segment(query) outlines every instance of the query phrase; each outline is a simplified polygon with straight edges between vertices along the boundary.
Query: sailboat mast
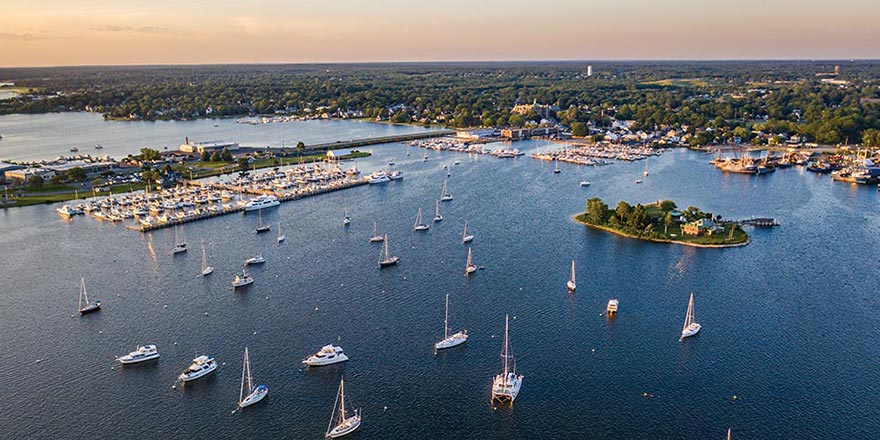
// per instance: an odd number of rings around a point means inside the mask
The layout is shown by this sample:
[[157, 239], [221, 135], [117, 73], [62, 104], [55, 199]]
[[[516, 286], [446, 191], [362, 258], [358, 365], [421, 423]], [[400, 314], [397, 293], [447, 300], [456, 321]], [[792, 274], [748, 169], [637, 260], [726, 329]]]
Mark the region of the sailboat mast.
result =
[[248, 389], [249, 391], [253, 389], [252, 378], [250, 369], [249, 358], [247, 347], [245, 347], [245, 359], [246, 373]]
[[339, 424], [345, 421], [345, 408], [344, 385], [344, 378], [342, 378], [340, 384], [340, 403]]
[[464, 227], [463, 233], [462, 236], [463, 241], [465, 236], [466, 238], [467, 234], [467, 222], [466, 220]]
[[244, 393], [246, 376], [247, 362], [248, 364], [247, 348], [245, 348], [245, 352], [243, 365], [241, 381], [239, 402], [241, 403], [244, 397]]
[[445, 309], [444, 326], [444, 340], [448, 338], [448, 304], [449, 294], [447, 294], [446, 297]]
[[574, 260], [572, 260], [571, 267], [571, 280], [574, 284], [576, 282], [575, 273], [575, 264]]
[[509, 342], [508, 338], [509, 334], [509, 319], [508, 315], [505, 315], [505, 330], [504, 343], [503, 356], [504, 360], [503, 379], [503, 384], [506, 388], [508, 379], [509, 371], [509, 348], [508, 346]]
[[88, 303], [87, 295], [85, 286], [84, 282], [84, 278], [81, 277], [81, 289], [78, 304], [78, 309], [82, 309], [82, 304], [84, 295], [86, 299], [86, 303]]
[[694, 318], [694, 309], [693, 311], [694, 303], [694, 298], [693, 293], [691, 293], [683, 329], [685, 329], [693, 322]]

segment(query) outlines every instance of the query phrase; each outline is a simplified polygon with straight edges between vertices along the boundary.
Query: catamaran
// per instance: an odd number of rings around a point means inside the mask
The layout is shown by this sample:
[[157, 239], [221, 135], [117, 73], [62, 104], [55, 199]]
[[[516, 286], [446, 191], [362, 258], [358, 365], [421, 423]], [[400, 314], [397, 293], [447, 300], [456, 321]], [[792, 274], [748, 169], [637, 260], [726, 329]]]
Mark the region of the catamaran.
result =
[[699, 323], [695, 322], [694, 309], [694, 295], [695, 294], [691, 293], [685, 320], [681, 334], [680, 341], [687, 337], [695, 335], [700, 331], [701, 327]]
[[374, 228], [373, 233], [369, 240], [370, 244], [371, 243], [381, 242], [384, 241], [384, 237], [380, 235], [378, 235], [377, 226], [376, 222], [374, 222]]
[[79, 297], [78, 306], [78, 310], [81, 315], [83, 315], [98, 311], [101, 309], [101, 301], [97, 300], [94, 302], [90, 302], [88, 299], [87, 293], [84, 281], [84, 278], [81, 278], [81, 287]]
[[353, 432], [358, 429], [361, 423], [361, 416], [358, 409], [353, 411], [354, 415], [350, 417], [346, 416], [345, 404], [344, 381], [344, 377], [341, 379], [336, 401], [335, 400], [333, 411], [325, 436], [326, 439], [333, 439], [345, 436]]
[[281, 224], [279, 221], [278, 229], [278, 233], [277, 242], [279, 243], [283, 242], [286, 238], [286, 236], [285, 235], [281, 233]]
[[523, 375], [517, 375], [515, 361], [513, 363], [513, 367], [511, 372], [510, 364], [513, 357], [510, 351], [509, 344], [509, 319], [507, 314], [505, 317], [505, 329], [503, 350], [501, 356], [503, 359], [503, 373], [494, 377], [492, 389], [492, 401], [496, 400], [509, 400], [512, 404], [519, 392], [522, 384]]
[[[247, 347], [245, 347], [242, 373], [239, 402], [238, 405], [241, 408], [247, 407], [260, 401], [267, 396], [269, 390], [266, 385], [258, 385], [254, 386], [251, 375], [248, 351]], [[246, 389], [248, 390], [249, 394], [245, 395], [244, 393]]]
[[256, 233], [258, 234], [271, 231], [270, 230], [270, 224], [263, 224], [262, 219], [262, 210], [258, 210], [259, 218], [259, 223], [257, 228], [256, 229]]
[[380, 268], [385, 267], [392, 266], [397, 264], [399, 259], [397, 256], [391, 256], [388, 249], [388, 239], [386, 234], [382, 239], [384, 243], [383, 249], [378, 263]]
[[477, 266], [473, 263], [472, 252], [472, 250], [469, 246], [467, 260], [465, 272], [466, 275], [469, 275], [473, 273], [477, 270]]
[[571, 273], [570, 278], [567, 282], [567, 287], [569, 291], [574, 292], [576, 291], [575, 265], [575, 264], [574, 260], [572, 260], [571, 265]]
[[207, 265], [206, 249], [203, 240], [201, 244], [202, 250], [202, 265], [201, 276], [206, 276], [210, 274], [214, 271], [214, 267]]
[[440, 214], [439, 207], [439, 201], [435, 201], [435, 215], [433, 219], [433, 222], [438, 222], [443, 220], [443, 216]]
[[446, 297], [444, 325], [444, 339], [436, 343], [435, 344], [435, 350], [440, 350], [454, 347], [462, 344], [466, 342], [468, 337], [466, 329], [451, 335], [449, 334], [448, 317], [449, 293]]
[[174, 236], [175, 244], [171, 253], [175, 254], [182, 253], [187, 251], [187, 245], [184, 241], [179, 240], [177, 225], [174, 229], [175, 234]]
[[422, 222], [422, 210], [423, 209], [419, 208], [417, 214], [416, 222], [415, 222], [414, 226], [414, 230], [417, 231], [425, 231], [429, 229], [428, 225]]
[[448, 188], [448, 180], [444, 180], [443, 188], [442, 189], [440, 201], [449, 201], [453, 200], [453, 196], [449, 193]]
[[138, 363], [160, 358], [160, 355], [155, 345], [146, 345], [144, 346], [137, 346], [136, 350], [126, 355], [116, 358], [120, 363], [125, 365]]
[[468, 225], [466, 220], [462, 236], [462, 244], [470, 242], [474, 239], [474, 235], [469, 232], [468, 229]]

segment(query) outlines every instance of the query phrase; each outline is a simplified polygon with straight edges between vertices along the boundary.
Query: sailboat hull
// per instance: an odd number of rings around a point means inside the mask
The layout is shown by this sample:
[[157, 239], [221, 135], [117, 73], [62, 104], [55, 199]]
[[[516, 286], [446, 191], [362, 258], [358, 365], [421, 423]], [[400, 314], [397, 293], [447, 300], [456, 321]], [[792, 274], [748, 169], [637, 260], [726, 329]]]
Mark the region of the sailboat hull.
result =
[[440, 350], [452, 348], [458, 346], [467, 342], [467, 334], [461, 332], [450, 336], [444, 340], [440, 341], [435, 344], [435, 349]]
[[214, 268], [210, 266], [209, 266], [202, 270], [202, 276], [206, 276], [211, 274], [214, 270]]
[[398, 257], [392, 257], [392, 258], [385, 260], [380, 261], [379, 263], [379, 267], [388, 267], [396, 265], [398, 262]]
[[242, 408], [252, 405], [259, 402], [265, 398], [268, 394], [269, 388], [265, 385], [259, 385], [254, 388], [252, 392], [247, 396], [239, 403], [239, 407]]
[[346, 419], [329, 432], [327, 433], [326, 438], [331, 439], [342, 437], [351, 433], [358, 429], [361, 423], [360, 415], [356, 415]]
[[567, 284], [567, 288], [568, 290], [573, 292], [576, 291], [576, 283], [572, 282], [573, 281], [568, 281]]
[[492, 395], [492, 399], [495, 400], [509, 401], [512, 403], [516, 398], [521, 388], [523, 376], [517, 376], [513, 373], [509, 373], [506, 383], [505, 382], [503, 374], [496, 375], [493, 382]]
[[100, 303], [92, 305], [91, 305], [84, 307], [79, 310], [80, 315], [84, 315], [100, 311], [101, 307]]
[[689, 325], [689, 326], [682, 330], [681, 336], [681, 340], [682, 339], [696, 335], [700, 331], [701, 327], [701, 325], [697, 323], [693, 323]]

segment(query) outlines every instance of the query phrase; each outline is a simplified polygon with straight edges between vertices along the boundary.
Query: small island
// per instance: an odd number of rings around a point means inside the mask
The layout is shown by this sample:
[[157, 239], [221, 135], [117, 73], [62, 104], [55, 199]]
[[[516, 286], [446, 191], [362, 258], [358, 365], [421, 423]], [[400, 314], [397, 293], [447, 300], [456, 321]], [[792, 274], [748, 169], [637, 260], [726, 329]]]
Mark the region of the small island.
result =
[[722, 221], [721, 216], [703, 212], [698, 208], [691, 206], [684, 210], [679, 210], [673, 201], [665, 200], [645, 205], [638, 204], [634, 206], [621, 200], [613, 210], [599, 198], [590, 198], [586, 204], [586, 211], [575, 216], [575, 220], [589, 227], [631, 238], [654, 242], [671, 243], [699, 247], [711, 247], [715, 248], [740, 246], [748, 244], [750, 240], [748, 235], [736, 222]]

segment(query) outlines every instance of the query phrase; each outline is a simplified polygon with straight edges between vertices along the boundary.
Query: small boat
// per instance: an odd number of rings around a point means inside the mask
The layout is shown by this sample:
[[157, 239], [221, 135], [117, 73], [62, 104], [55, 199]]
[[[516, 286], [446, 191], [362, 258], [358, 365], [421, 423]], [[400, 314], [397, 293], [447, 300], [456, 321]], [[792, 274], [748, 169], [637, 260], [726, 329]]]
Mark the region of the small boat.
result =
[[368, 184], [379, 184], [389, 182], [391, 179], [387, 173], [383, 171], [378, 171], [369, 176]]
[[[254, 386], [251, 375], [248, 351], [247, 347], [245, 347], [242, 373], [239, 402], [238, 405], [241, 408], [247, 407], [260, 401], [267, 396], [269, 390], [266, 385], [258, 385]], [[249, 394], [245, 396], [245, 390], [247, 389]], [[248, 388], [244, 388], [246, 384]]]
[[468, 229], [468, 225], [466, 220], [462, 236], [462, 244], [470, 242], [474, 239], [474, 235], [469, 232]]
[[444, 325], [444, 338], [435, 344], [435, 350], [439, 350], [451, 348], [462, 344], [466, 342], [468, 337], [466, 329], [451, 335], [449, 334], [448, 317], [449, 293], [446, 296]]
[[427, 151], [426, 150], [423, 156], [423, 161], [427, 161], [429, 158], [428, 153], [427, 155]]
[[477, 271], [477, 266], [473, 263], [472, 254], [472, 250], [469, 246], [467, 260], [465, 272], [466, 275], [469, 275]]
[[187, 246], [185, 242], [180, 240], [178, 234], [178, 229], [176, 225], [174, 229], [175, 234], [174, 241], [175, 239], [175, 244], [172, 250], [172, 254], [177, 254], [182, 253], [187, 251]]
[[378, 235], [377, 230], [377, 225], [375, 221], [374, 223], [374, 228], [373, 235], [370, 237], [369, 242], [372, 243], [380, 242], [384, 241], [385, 237]]
[[249, 258], [245, 261], [245, 265], [253, 265], [262, 264], [266, 262], [266, 260], [262, 255], [258, 255], [253, 257]]
[[555, 167], [554, 168], [553, 172], [554, 174], [558, 174], [561, 172], [558, 166], [558, 160], [554, 160]]
[[204, 240], [202, 243], [202, 267], [201, 274], [203, 277], [208, 275], [212, 273], [215, 269], [213, 267], [208, 265], [207, 262], [206, 252], [204, 244]]
[[340, 379], [340, 384], [332, 415], [325, 435], [325, 439], [333, 439], [345, 436], [353, 432], [358, 429], [361, 423], [361, 416], [358, 410], [353, 411], [354, 415], [350, 417], [346, 417], [344, 385], [344, 377]]
[[72, 152], [79, 152], [79, 149], [76, 147], [74, 147], [69, 150]]
[[726, 440], [732, 440], [732, 428], [729, 428], [727, 433], [727, 437]]
[[606, 309], [606, 314], [610, 316], [616, 314], [618, 310], [618, 300], [616, 299], [609, 299]]
[[146, 345], [142, 346], [137, 346], [136, 350], [126, 355], [116, 358], [122, 365], [134, 364], [151, 360], [158, 359], [160, 355], [155, 345]]
[[389, 161], [388, 166], [394, 166], [395, 164], [395, 162], [393, 161]]
[[195, 380], [204, 376], [216, 370], [218, 365], [214, 359], [209, 356], [203, 355], [195, 358], [190, 366], [183, 372], [179, 375], [178, 379], [184, 382]]
[[83, 211], [76, 208], [73, 208], [68, 205], [65, 205], [59, 208], [56, 208], [56, 211], [61, 215], [67, 217], [71, 217], [75, 215], [83, 214]]
[[589, 181], [583, 180], [585, 181], [581, 181], [580, 184], [581, 187], [586, 187], [591, 185], [591, 182]]
[[639, 184], [643, 183], [643, 180], [642, 179], [639, 179], [635, 180], [636, 185], [637, 184]]
[[259, 222], [255, 232], [258, 234], [268, 232], [270, 231], [270, 224], [263, 224], [262, 219], [262, 210], [258, 210], [259, 218]]
[[347, 213], [347, 208], [344, 208], [343, 225], [344, 226], [348, 226], [351, 222], [351, 220]]
[[402, 171], [398, 170], [396, 170], [388, 174], [388, 178], [391, 180], [398, 180], [403, 179], [404, 176]]
[[443, 216], [440, 214], [439, 207], [439, 201], [435, 201], [435, 215], [433, 219], [433, 222], [438, 222], [443, 220]]
[[422, 210], [423, 209], [419, 208], [417, 214], [416, 222], [415, 222], [414, 226], [414, 230], [417, 231], [425, 231], [429, 229], [428, 225], [422, 222]]
[[507, 314], [505, 317], [505, 328], [503, 349], [501, 355], [503, 359], [503, 370], [502, 374], [496, 375], [493, 380], [492, 391], [492, 401], [497, 400], [504, 401], [508, 399], [512, 405], [521, 388], [523, 375], [516, 375], [516, 363], [513, 361], [513, 367], [511, 372], [510, 362], [513, 358], [509, 346], [509, 319]]
[[395, 256], [391, 256], [388, 249], [388, 240], [387, 234], [381, 239], [384, 243], [383, 249], [378, 262], [380, 268], [392, 266], [398, 264], [399, 257]]
[[232, 282], [233, 289], [244, 286], [252, 284], [254, 280], [246, 272], [243, 268], [242, 273], [236, 275]]
[[449, 193], [448, 188], [448, 181], [444, 180], [443, 188], [442, 188], [440, 201], [449, 201], [453, 200], [453, 196]]
[[303, 364], [310, 366], [323, 366], [330, 365], [347, 361], [349, 358], [344, 353], [341, 346], [326, 345], [317, 353], [302, 361]]
[[98, 144], [99, 145], [95, 145], [94, 149], [99, 150], [103, 149], [104, 147], [102, 145]]
[[99, 300], [92, 302], [89, 301], [84, 281], [84, 278], [81, 278], [81, 287], [79, 297], [78, 306], [78, 310], [81, 315], [83, 315], [99, 311], [101, 308], [101, 301]]
[[575, 264], [574, 260], [572, 260], [571, 265], [571, 271], [570, 278], [567, 282], [566, 284], [569, 291], [574, 292], [576, 291], [575, 265]]
[[283, 242], [286, 238], [286, 236], [285, 235], [281, 233], [281, 224], [279, 221], [278, 229], [278, 233], [277, 242], [279, 243]]
[[701, 327], [699, 323], [695, 322], [694, 311], [694, 295], [695, 294], [691, 293], [685, 320], [681, 334], [680, 341], [687, 337], [695, 335], [700, 331]]
[[459, 160], [455, 160], [453, 163], [453, 165], [460, 165], [461, 163], [461, 161]]

